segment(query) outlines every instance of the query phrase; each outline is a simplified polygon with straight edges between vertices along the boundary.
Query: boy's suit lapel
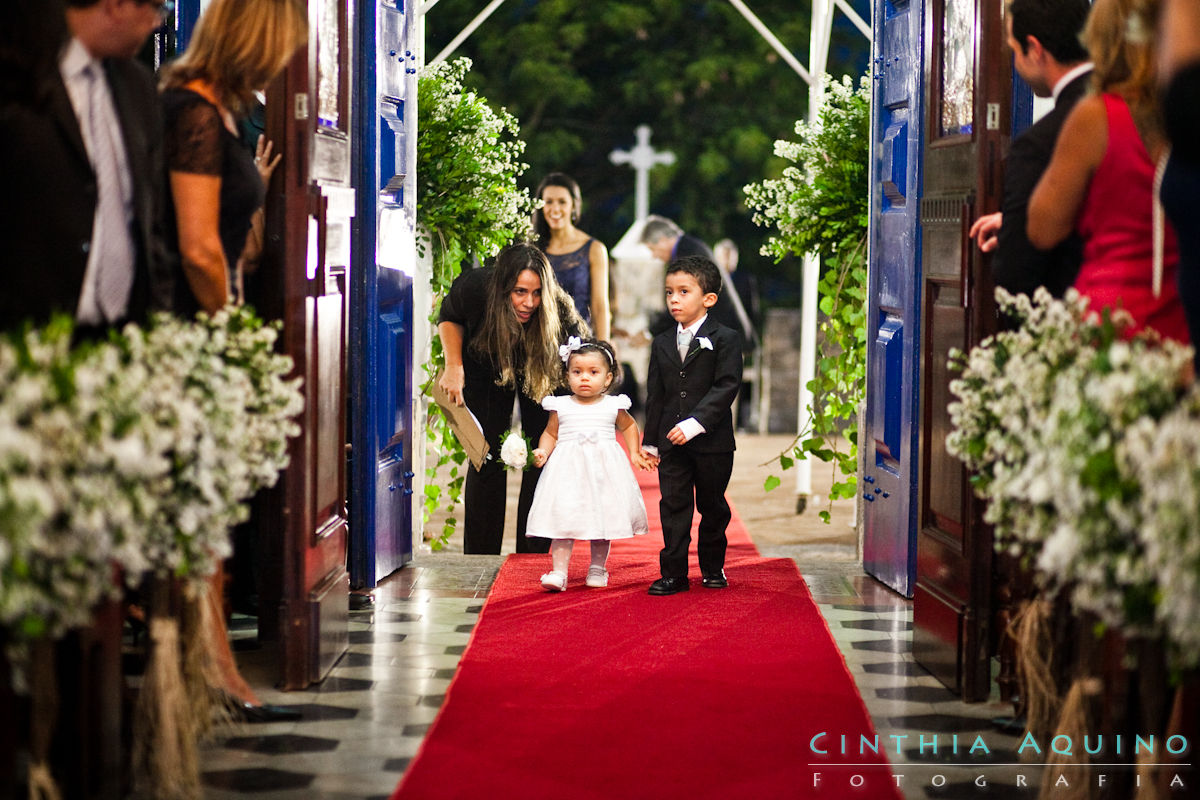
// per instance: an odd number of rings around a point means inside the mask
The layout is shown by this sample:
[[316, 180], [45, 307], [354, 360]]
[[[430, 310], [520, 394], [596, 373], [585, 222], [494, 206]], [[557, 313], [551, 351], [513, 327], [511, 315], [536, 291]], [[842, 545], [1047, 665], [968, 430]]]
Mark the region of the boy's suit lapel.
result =
[[[705, 320], [691, 340], [686, 358], [682, 360], [682, 364], [686, 364], [693, 359], [701, 348], [699, 341], [700, 338], [707, 338], [711, 340], [711, 335], [716, 325], [710, 314]], [[673, 352], [678, 360], [678, 351]]]

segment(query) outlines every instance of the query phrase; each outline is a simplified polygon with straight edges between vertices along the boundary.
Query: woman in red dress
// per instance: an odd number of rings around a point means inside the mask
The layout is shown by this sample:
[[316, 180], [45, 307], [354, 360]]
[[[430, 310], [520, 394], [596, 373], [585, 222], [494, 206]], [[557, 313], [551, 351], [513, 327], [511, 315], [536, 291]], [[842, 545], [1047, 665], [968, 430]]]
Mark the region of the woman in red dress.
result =
[[[1155, 213], [1155, 169], [1166, 148], [1156, 97], [1156, 77], [1153, 33], [1158, 0], [1096, 0], [1082, 36], [1095, 64], [1093, 76], [1096, 93], [1080, 101], [1065, 122], [1051, 162], [1031, 197], [1027, 227], [1029, 238], [1039, 248], [1048, 249], [1067, 237], [1074, 228], [1084, 240], [1083, 264], [1073, 286], [1090, 299], [1090, 309], [1122, 308], [1134, 318], [1125, 336], [1150, 328], [1165, 337], [1186, 343], [1190, 341], [1176, 280], [1177, 261], [1176, 234], [1167, 221]], [[1156, 268], [1155, 241], [1161, 242], [1161, 266]]]

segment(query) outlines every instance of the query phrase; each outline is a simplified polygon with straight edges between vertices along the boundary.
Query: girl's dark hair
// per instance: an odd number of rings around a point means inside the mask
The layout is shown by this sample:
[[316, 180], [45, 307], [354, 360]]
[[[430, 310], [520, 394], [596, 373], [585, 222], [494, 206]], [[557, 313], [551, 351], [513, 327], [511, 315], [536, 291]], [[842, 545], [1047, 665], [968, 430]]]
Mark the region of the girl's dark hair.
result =
[[[581, 192], [578, 183], [572, 178], [562, 172], [553, 172], [546, 175], [538, 186], [535, 192], [535, 199], [540, 200], [544, 191], [547, 187], [554, 186], [564, 188], [570, 193], [572, 200], [571, 222], [575, 224], [579, 221], [581, 210]], [[543, 210], [539, 207], [533, 211], [533, 221], [537, 246], [544, 250], [549, 243], [550, 235], [550, 230], [544, 216]]]
[[613, 378], [604, 390], [605, 394], [612, 388], [620, 385], [622, 381], [622, 374], [621, 365], [616, 356], [614, 347], [607, 341], [595, 339], [584, 339], [579, 348], [571, 352], [563, 364], [564, 375], [569, 369], [571, 359], [579, 355], [598, 353], [603, 356]]
[[[497, 256], [488, 285], [484, 321], [469, 345], [475, 353], [491, 360], [499, 372], [498, 385], [516, 387], [518, 371], [522, 371], [520, 388], [530, 397], [539, 401], [561, 385], [561, 371], [558, 350], [562, 327], [562, 299], [565, 294], [559, 287], [546, 257], [541, 250], [528, 243], [517, 243], [506, 248]], [[520, 274], [527, 269], [534, 272], [541, 282], [541, 302], [529, 322], [523, 325], [516, 316], [510, 296]], [[524, 370], [518, 367], [524, 355]], [[574, 308], [569, 298], [565, 303]]]

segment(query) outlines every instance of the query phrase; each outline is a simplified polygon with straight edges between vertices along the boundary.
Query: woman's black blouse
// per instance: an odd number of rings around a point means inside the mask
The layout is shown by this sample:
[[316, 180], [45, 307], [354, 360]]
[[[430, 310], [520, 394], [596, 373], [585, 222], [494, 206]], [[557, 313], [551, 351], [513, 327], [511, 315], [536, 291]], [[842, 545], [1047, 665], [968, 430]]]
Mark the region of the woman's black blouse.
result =
[[[250, 152], [224, 125], [219, 110], [199, 94], [187, 89], [168, 89], [162, 95], [165, 126], [165, 156], [168, 171], [216, 176], [221, 179], [220, 194], [219, 235], [230, 272], [231, 287], [237, 262], [244, 248], [253, 213], [264, 204], [265, 188]], [[169, 207], [167, 226], [171, 242], [178, 252], [178, 235], [173, 195], [167, 192]], [[179, 281], [178, 298], [184, 311], [194, 311], [197, 305], [185, 281]]]

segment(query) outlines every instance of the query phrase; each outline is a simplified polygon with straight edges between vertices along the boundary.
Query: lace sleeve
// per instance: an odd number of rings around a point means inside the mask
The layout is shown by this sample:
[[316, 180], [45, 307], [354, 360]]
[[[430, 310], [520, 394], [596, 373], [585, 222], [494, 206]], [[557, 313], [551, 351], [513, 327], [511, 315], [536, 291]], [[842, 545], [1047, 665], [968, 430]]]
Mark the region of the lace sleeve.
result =
[[169, 171], [208, 175], [221, 175], [223, 158], [222, 135], [223, 123], [217, 110], [200, 96], [194, 96], [195, 100], [185, 100], [174, 109], [174, 113], [168, 112], [165, 154]]

